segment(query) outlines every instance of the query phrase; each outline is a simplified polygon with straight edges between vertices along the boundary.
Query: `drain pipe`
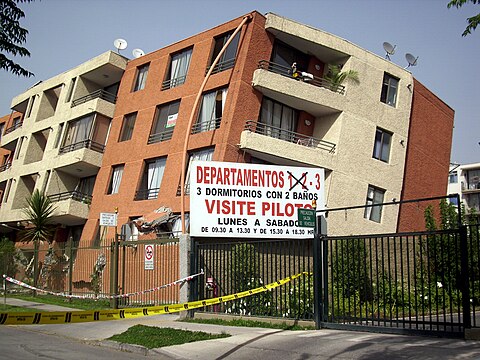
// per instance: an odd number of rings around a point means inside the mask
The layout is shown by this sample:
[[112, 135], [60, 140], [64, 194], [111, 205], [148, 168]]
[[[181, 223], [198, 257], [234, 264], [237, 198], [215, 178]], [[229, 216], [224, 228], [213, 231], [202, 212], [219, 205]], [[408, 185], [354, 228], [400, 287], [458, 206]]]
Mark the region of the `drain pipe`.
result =
[[182, 234], [186, 234], [185, 217], [185, 192], [186, 160], [190, 131], [193, 121], [194, 117], [200, 98], [208, 80], [213, 70], [219, 61], [221, 57], [235, 36], [240, 30], [243, 25], [253, 17], [249, 14], [244, 17], [242, 21], [235, 30], [225, 44], [211, 65], [198, 91], [190, 116], [188, 123], [184, 142], [184, 146], [182, 154], [181, 177], [181, 212]]

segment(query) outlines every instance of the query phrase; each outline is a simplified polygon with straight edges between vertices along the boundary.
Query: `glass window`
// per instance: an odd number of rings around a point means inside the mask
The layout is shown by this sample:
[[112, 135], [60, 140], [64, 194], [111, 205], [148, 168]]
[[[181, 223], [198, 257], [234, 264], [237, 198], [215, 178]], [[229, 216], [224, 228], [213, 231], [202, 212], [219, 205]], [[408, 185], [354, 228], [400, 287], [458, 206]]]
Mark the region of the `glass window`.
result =
[[379, 128], [377, 128], [376, 132], [374, 148], [373, 154], [373, 158], [386, 162], [390, 161], [389, 160], [389, 156], [391, 143], [392, 133]]
[[164, 90], [175, 87], [181, 85], [185, 82], [192, 54], [192, 50], [191, 48], [178, 53], [172, 55], [171, 59], [170, 68], [167, 74], [167, 78], [162, 85], [162, 90]]
[[150, 144], [168, 140], [171, 139], [178, 115], [180, 103], [180, 100], [174, 102], [157, 107], [155, 118], [150, 134], [148, 142]]
[[124, 164], [122, 164], [118, 165], [112, 166], [112, 170], [110, 182], [107, 194], [116, 194], [118, 193], [124, 169]]
[[449, 174], [449, 183], [458, 183], [458, 173], [456, 172], [454, 172]]
[[264, 97], [262, 104], [260, 116], [260, 123], [256, 131], [265, 135], [275, 138], [282, 139], [287, 141], [291, 141], [295, 138], [293, 131], [295, 131], [297, 126], [298, 114], [296, 110], [287, 106]]
[[67, 126], [66, 135], [64, 140], [63, 147], [71, 146], [76, 144], [81, 143], [90, 139], [92, 127], [94, 119], [94, 113], [86, 116], [79, 119], [68, 122]]
[[[235, 63], [236, 56], [240, 35], [239, 31], [235, 36], [235, 38], [231, 41], [229, 45], [222, 55], [215, 67], [212, 73], [220, 72], [233, 67]], [[215, 38], [215, 43], [214, 48], [211, 59], [210, 64], [212, 64], [220, 52], [223, 47], [229, 39], [233, 32], [218, 36], [220, 37]]]
[[78, 184], [76, 188], [76, 192], [82, 194], [80, 195], [84, 195], [91, 196], [93, 193], [93, 191], [96, 179], [96, 175], [94, 176], [86, 177], [80, 179]]
[[149, 64], [144, 64], [146, 65], [138, 66], [137, 71], [135, 83], [133, 91], [138, 91], [144, 89], [145, 87], [147, 76], [148, 74]]
[[469, 170], [466, 175], [467, 181], [468, 186], [467, 184], [468, 189], [472, 190], [476, 189], [480, 189], [480, 170]]
[[154, 199], [158, 198], [158, 196], [163, 176], [166, 163], [166, 158], [154, 158], [156, 159], [146, 160], [145, 163], [144, 170], [139, 190], [136, 192], [135, 200], [143, 200]]
[[364, 218], [377, 222], [381, 223], [382, 210], [382, 206], [371, 206], [377, 204], [382, 204], [384, 201], [384, 197], [385, 191], [381, 189], [377, 188], [373, 186], [369, 186], [368, 188], [366, 204], [367, 206], [364, 213]]
[[3, 134], [5, 126], [5, 123], [0, 123], [0, 141], [1, 141]]
[[192, 152], [189, 155], [189, 159], [185, 182], [185, 194], [189, 194], [190, 186], [190, 175], [191, 165], [193, 161], [211, 161], [214, 152], [214, 148], [210, 148], [206, 149]]
[[136, 112], [124, 116], [122, 124], [121, 132], [120, 133], [119, 142], [130, 140], [132, 136], [136, 119], [137, 115], [137, 113]]
[[199, 115], [196, 123], [192, 129], [192, 134], [196, 133], [213, 130], [219, 128], [220, 124], [223, 114], [224, 105], [226, 100], [228, 89], [220, 89], [204, 94], [202, 98], [202, 103], [200, 109]]
[[396, 106], [397, 95], [399, 79], [392, 76], [386, 73], [384, 75], [381, 96], [381, 102], [382, 102], [394, 107]]

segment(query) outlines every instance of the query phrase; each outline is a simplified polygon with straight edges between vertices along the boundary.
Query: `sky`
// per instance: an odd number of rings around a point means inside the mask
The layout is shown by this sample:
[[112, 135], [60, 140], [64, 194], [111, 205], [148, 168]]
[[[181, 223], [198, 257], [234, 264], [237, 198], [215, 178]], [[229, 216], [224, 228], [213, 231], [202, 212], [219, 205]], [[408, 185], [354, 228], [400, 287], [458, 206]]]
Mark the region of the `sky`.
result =
[[469, 3], [458, 9], [447, 9], [448, 0], [40, 0], [19, 5], [26, 15], [19, 24], [30, 31], [24, 46], [31, 52], [31, 57], [14, 59], [34, 74], [33, 78], [21, 78], [0, 69], [0, 116], [9, 115], [12, 98], [22, 93], [36, 82], [47, 79], [70, 69], [108, 50], [116, 50], [112, 43], [119, 37], [128, 41], [128, 47], [119, 53], [132, 59], [132, 49], [141, 48], [146, 54], [255, 10], [263, 14], [270, 12], [328, 32], [345, 39], [377, 55], [384, 56], [383, 41], [396, 45], [396, 52], [391, 58], [392, 62], [404, 67], [408, 65], [404, 54], [409, 53], [419, 57], [417, 65], [409, 68], [416, 79], [432, 91], [455, 111], [455, 117], [451, 161], [463, 164], [480, 162], [480, 103], [478, 86], [480, 78], [480, 28], [467, 37], [461, 36], [467, 24], [466, 19], [480, 12], [480, 6]]

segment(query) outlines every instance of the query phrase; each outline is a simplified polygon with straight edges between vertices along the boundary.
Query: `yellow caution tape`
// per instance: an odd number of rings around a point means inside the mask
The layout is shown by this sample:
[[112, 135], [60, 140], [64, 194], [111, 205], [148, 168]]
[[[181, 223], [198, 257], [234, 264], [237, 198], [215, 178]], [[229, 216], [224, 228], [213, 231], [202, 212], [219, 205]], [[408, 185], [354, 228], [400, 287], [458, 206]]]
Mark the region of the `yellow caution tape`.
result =
[[184, 303], [140, 308], [131, 308], [119, 310], [76, 311], [44, 312], [0, 312], [0, 325], [21, 325], [44, 324], [54, 324], [75, 323], [112, 320], [117, 320], [180, 312], [218, 304], [246, 297], [267, 291], [276, 288], [302, 276], [311, 276], [310, 272], [302, 272], [263, 286], [234, 294], [203, 300]]

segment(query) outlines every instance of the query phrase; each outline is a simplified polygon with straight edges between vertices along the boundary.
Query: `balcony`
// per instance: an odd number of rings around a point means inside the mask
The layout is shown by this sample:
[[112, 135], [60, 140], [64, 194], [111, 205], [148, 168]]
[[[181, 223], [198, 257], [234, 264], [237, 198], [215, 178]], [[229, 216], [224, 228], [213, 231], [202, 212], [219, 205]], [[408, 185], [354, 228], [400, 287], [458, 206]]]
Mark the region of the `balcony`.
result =
[[195, 123], [192, 127], [191, 134], [195, 134], [208, 131], [214, 130], [219, 128], [220, 127], [221, 119], [223, 118], [215, 118], [217, 119], [212, 119], [208, 121], [204, 122], [199, 122]]
[[159, 192], [160, 188], [151, 188], [147, 189], [140, 189], [136, 191], [135, 195], [134, 200], [146, 200], [157, 199], [158, 197]]
[[111, 103], [114, 104], [116, 103], [117, 96], [108, 92], [104, 90], [100, 89], [72, 101], [71, 106], [72, 108], [79, 105], [98, 98], [102, 99]]
[[293, 77], [291, 73], [291, 69], [268, 61], [263, 60], [259, 62], [258, 68], [254, 73], [252, 81], [252, 86], [263, 94], [286, 105], [296, 109], [305, 111], [316, 117], [324, 116], [338, 112], [343, 111], [346, 102], [345, 95], [345, 87], [338, 84], [334, 84], [323, 78], [319, 78], [312, 75], [311, 77]]
[[21, 127], [22, 127], [23, 122], [19, 122], [15, 124], [14, 124], [10, 127], [5, 130], [4, 135], [6, 135]]
[[83, 225], [88, 217], [89, 209], [92, 199], [91, 195], [82, 193], [77, 191], [69, 191], [56, 194], [48, 195], [49, 199], [54, 203], [55, 209], [53, 216], [53, 221], [65, 225], [70, 226]]
[[[234, 67], [235, 63], [235, 58], [220, 62], [217, 63], [212, 71], [211, 75], [215, 74]], [[207, 74], [211, 67], [212, 66], [208, 66], [206, 69], [205, 74]]]
[[327, 79], [314, 76], [302, 76], [300, 72], [292, 74], [292, 69], [269, 61], [261, 60], [257, 68], [262, 69], [294, 79], [298, 81], [301, 81], [316, 87], [322, 87], [334, 92], [344, 95], [345, 93], [345, 86], [339, 84], [335, 84], [328, 80]]
[[166, 141], [171, 139], [173, 134], [174, 128], [172, 128], [165, 131], [159, 133], [151, 134], [150, 135], [147, 143], [150, 144], [158, 143], [161, 142]]
[[61, 147], [59, 151], [59, 154], [63, 154], [77, 150], [82, 149], [90, 149], [97, 152], [102, 153], [104, 152], [105, 146], [105, 145], [100, 144], [91, 140], [83, 140], [83, 141]]
[[179, 86], [185, 83], [186, 78], [186, 74], [185, 76], [181, 76], [176, 78], [166, 80], [162, 82], [162, 86], [161, 89], [162, 91]]
[[464, 194], [471, 194], [480, 193], [480, 182], [479, 182], [471, 181], [473, 182], [466, 183], [462, 182], [461, 187], [463, 195]]
[[336, 150], [336, 144], [331, 142], [319, 139], [250, 120], [246, 122], [245, 129], [241, 134], [240, 149], [245, 151], [256, 157], [266, 161], [282, 165], [307, 164], [331, 169], [334, 155]]

